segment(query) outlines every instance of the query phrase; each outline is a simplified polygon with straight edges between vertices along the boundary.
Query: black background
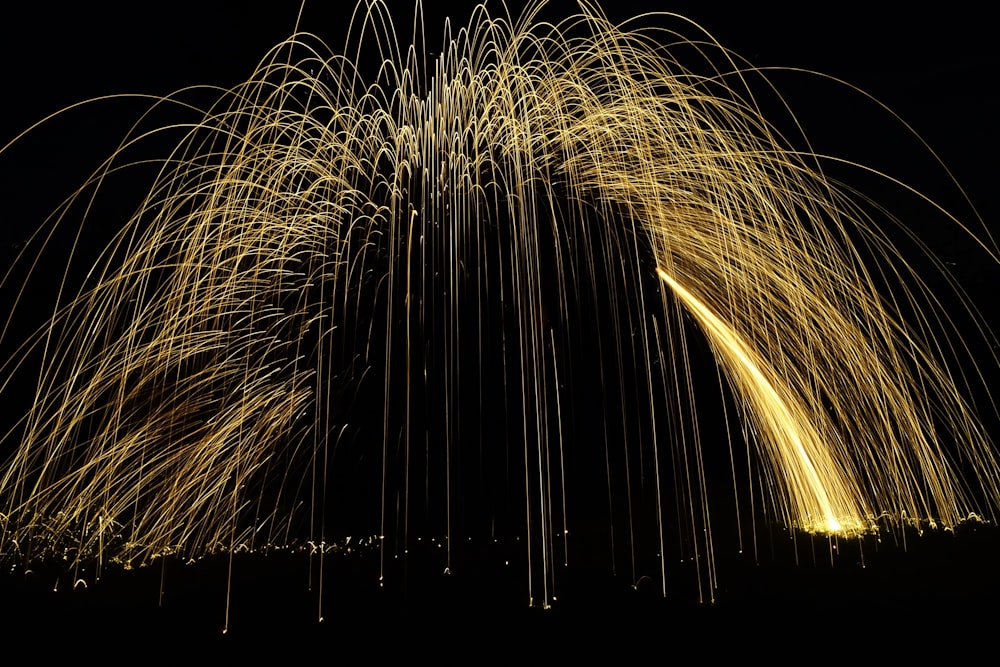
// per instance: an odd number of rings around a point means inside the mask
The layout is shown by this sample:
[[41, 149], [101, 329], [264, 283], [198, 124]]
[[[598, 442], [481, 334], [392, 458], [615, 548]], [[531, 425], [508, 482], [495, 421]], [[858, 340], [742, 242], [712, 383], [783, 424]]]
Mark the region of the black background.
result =
[[[683, 589], [666, 600], [600, 570], [561, 574], [564, 594], [554, 610], [528, 609], [518, 568], [483, 567], [455, 577], [442, 577], [432, 545], [414, 553], [404, 589], [379, 591], [369, 559], [359, 555], [326, 561], [332, 569], [322, 625], [316, 623], [316, 595], [304, 589], [304, 559], [288, 556], [235, 559], [231, 633], [223, 635], [228, 559], [218, 558], [189, 567], [170, 564], [164, 607], [156, 607], [161, 571], [109, 573], [98, 588], [50, 593], [52, 578], [6, 579], [0, 589], [0, 640], [41, 630], [89, 643], [132, 638], [194, 646], [206, 642], [223, 653], [268, 645], [334, 657], [342, 651], [452, 651], [475, 640], [469, 660], [497, 651], [585, 652], [593, 645], [613, 646], [625, 656], [639, 644], [655, 647], [668, 658], [687, 645], [714, 653], [723, 637], [759, 632], [761, 652], [800, 642], [852, 641], [862, 635], [888, 633], [888, 642], [909, 643], [888, 628], [929, 623], [946, 633], [962, 629], [965, 645], [976, 643], [974, 629], [993, 615], [983, 609], [1000, 589], [993, 565], [1000, 551], [993, 528], [967, 527], [959, 534], [910, 535], [905, 549], [893, 540], [841, 543], [833, 568], [827, 540], [804, 538], [793, 551], [781, 534], [757, 563], [744, 554], [727, 553], [717, 604], [697, 606]], [[987, 10], [955, 3], [926, 12], [864, 3], [778, 5], [616, 2], [608, 11], [620, 18], [654, 9], [686, 15], [755, 66], [812, 69], [855, 84], [900, 114], [936, 152], [968, 194], [988, 230], [995, 230], [999, 214], [994, 195], [998, 133], [995, 118], [998, 56]], [[1, 145], [44, 116], [83, 99], [125, 92], [163, 95], [193, 83], [232, 87], [247, 77], [266, 50], [293, 31], [299, 6], [292, 2], [179, 2], [157, 3], [25, 3], [6, 8], [0, 21]], [[9, 262], [41, 218], [104, 158], [143, 103], [121, 100], [98, 103], [0, 153], [0, 239], [4, 260]], [[814, 147], [894, 174], [969, 221], [974, 215], [948, 176], [917, 142], [864, 97], [838, 85], [794, 72], [776, 72], [773, 79], [798, 114]], [[998, 269], [952, 231], [928, 228], [935, 247], [995, 324], [991, 304]], [[336, 50], [346, 30], [348, 11], [336, 3], [311, 2], [305, 8], [300, 28], [316, 34]], [[470, 11], [463, 2], [428, 10], [428, 35], [434, 35], [445, 14], [464, 24]], [[409, 25], [411, 3], [393, 3], [400, 25]], [[892, 189], [873, 184], [875, 198], [897, 196]], [[545, 14], [558, 17], [569, 3], [554, 3]], [[517, 554], [516, 543], [496, 548]]]

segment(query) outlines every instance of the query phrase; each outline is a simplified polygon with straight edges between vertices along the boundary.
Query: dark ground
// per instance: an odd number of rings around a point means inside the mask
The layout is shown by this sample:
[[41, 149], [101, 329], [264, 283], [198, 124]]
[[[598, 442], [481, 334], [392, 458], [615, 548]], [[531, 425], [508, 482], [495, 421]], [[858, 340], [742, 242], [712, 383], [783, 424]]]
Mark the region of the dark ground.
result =
[[496, 653], [527, 658], [584, 656], [593, 651], [608, 651], [625, 659], [653, 650], [665, 658], [693, 650], [706, 656], [735, 649], [745, 655], [780, 651], [839, 652], [894, 656], [918, 654], [922, 646], [946, 647], [954, 654], [984, 646], [994, 626], [1000, 585], [1000, 529], [968, 524], [954, 533], [942, 531], [908, 534], [905, 550], [892, 539], [839, 542], [839, 554], [831, 559], [828, 540], [803, 536], [798, 540], [799, 564], [786, 560], [794, 555], [787, 535], [767, 560], [719, 553], [720, 584], [714, 603], [697, 603], [683, 565], [668, 569], [669, 596], [661, 597], [658, 584], [646, 579], [633, 589], [628, 578], [586, 565], [557, 568], [557, 599], [549, 610], [528, 606], [524, 568], [501, 563], [518, 550], [487, 549], [459, 573], [442, 575], [443, 552], [435, 546], [412, 549], [406, 569], [390, 566], [386, 588], [377, 587], [378, 555], [374, 550], [327, 555], [323, 623], [317, 622], [317, 594], [308, 591], [307, 557], [301, 554], [239, 555], [234, 561], [228, 634], [224, 632], [228, 557], [217, 555], [190, 566], [168, 561], [164, 602], [157, 606], [160, 566], [126, 572], [109, 568], [99, 583], [69, 591], [70, 577], [61, 577], [59, 591], [53, 591], [54, 574], [0, 578], [3, 620], [0, 631], [9, 640], [42, 634], [70, 653], [119, 641], [142, 646], [151, 656], [195, 651], [204, 656], [234, 657], [275, 651], [297, 657], [465, 655], [474, 660]]

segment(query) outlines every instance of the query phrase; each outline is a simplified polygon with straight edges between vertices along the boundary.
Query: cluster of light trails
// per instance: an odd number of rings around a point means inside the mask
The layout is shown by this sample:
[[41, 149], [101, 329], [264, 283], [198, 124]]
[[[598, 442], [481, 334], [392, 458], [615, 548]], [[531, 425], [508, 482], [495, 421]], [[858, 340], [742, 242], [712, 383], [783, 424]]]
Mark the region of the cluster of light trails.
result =
[[[26, 275], [1, 336], [8, 343], [38, 275], [52, 270], [37, 259], [57, 233], [80, 239], [93, 221], [77, 214], [118, 173], [138, 166], [124, 157], [160, 133], [182, 134], [141, 202], [79, 284], [64, 278], [47, 319], [0, 368], [3, 392], [21, 391], [33, 377], [31, 408], [4, 436], [11, 453], [0, 472], [0, 555], [17, 564], [49, 559], [145, 566], [155, 559], [311, 544], [319, 555], [359, 504], [385, 560], [405, 553], [413, 532], [443, 532], [448, 569], [455, 538], [500, 521], [525, 538], [530, 602], [547, 606], [555, 595], [555, 563], [564, 562], [576, 498], [607, 496], [612, 539], [632, 543], [647, 530], [665, 554], [675, 531], [697, 558], [702, 595], [711, 598], [715, 574], [706, 459], [753, 460], [719, 496], [747, 498], [789, 528], [848, 537], [877, 529], [880, 521], [954, 526], [973, 513], [990, 518], [1000, 504], [1000, 462], [969, 396], [988, 396], [977, 367], [996, 367], [996, 357], [972, 359], [946, 308], [893, 242], [886, 226], [903, 224], [823, 174], [831, 159], [801, 149], [759, 112], [754, 91], [767, 88], [765, 76], [679, 16], [648, 17], [649, 28], [615, 26], [594, 5], [556, 25], [537, 20], [543, 2], [514, 17], [479, 6], [465, 27], [446, 26], [441, 53], [427, 54], [418, 7], [410, 41], [380, 2], [357, 6], [343, 50], [335, 53], [315, 36], [298, 32], [270, 52], [244, 84], [225, 91], [193, 122], [147, 131], [141, 123], [35, 234], [6, 278]], [[717, 360], [720, 396], [742, 419], [729, 442], [701, 440], [691, 337], [707, 340]], [[608, 400], [597, 420], [606, 485], [574, 489], [578, 452], [573, 385], [585, 383]], [[182, 91], [151, 106], [192, 110]], [[995, 262], [997, 247], [983, 235], [982, 252]], [[960, 292], [950, 297], [975, 314]]]

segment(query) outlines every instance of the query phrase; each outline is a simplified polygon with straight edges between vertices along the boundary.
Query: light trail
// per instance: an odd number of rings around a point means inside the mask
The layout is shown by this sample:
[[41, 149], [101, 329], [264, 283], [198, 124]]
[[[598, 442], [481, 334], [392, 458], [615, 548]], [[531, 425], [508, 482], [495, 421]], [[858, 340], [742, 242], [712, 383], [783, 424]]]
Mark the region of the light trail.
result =
[[807, 410], [795, 405], [790, 391], [781, 385], [780, 377], [729, 327], [709, 310], [704, 304], [667, 274], [662, 268], [657, 268], [658, 275], [695, 315], [712, 343], [721, 362], [726, 365], [732, 381], [750, 404], [750, 414], [760, 420], [765, 439], [773, 448], [772, 458], [783, 479], [793, 512], [805, 531], [835, 534], [850, 534], [874, 529], [870, 511], [864, 511], [854, 504], [861, 494], [844, 486], [849, 479], [833, 459], [818, 433], [812, 427]]

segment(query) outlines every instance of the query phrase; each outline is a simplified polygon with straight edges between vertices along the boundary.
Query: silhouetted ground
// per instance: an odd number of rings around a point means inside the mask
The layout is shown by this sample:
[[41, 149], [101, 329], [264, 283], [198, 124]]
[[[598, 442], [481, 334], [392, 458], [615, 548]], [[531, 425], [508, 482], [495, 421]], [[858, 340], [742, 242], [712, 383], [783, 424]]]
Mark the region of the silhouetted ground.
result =
[[328, 555], [324, 565], [323, 622], [318, 622], [318, 594], [308, 588], [308, 559], [301, 554], [241, 555], [234, 560], [228, 632], [224, 634], [228, 556], [211, 557], [191, 566], [168, 562], [163, 606], [157, 605], [161, 567], [125, 571], [109, 569], [98, 584], [55, 592], [42, 574], [0, 578], [3, 623], [0, 632], [7, 646], [29, 636], [54, 643], [43, 651], [75, 653], [124, 642], [161, 657], [188, 654], [234, 658], [277, 650], [288, 656], [442, 657], [479, 659], [494, 654], [516, 657], [578, 657], [597, 650], [626, 658], [652, 649], [665, 655], [693, 650], [705, 656], [737, 650], [742, 654], [807, 651], [889, 656], [912, 655], [933, 646], [960, 653], [986, 644], [1000, 591], [1000, 529], [968, 525], [957, 534], [941, 532], [907, 536], [906, 550], [884, 538], [881, 544], [866, 540], [863, 567], [858, 543], [841, 541], [832, 565], [828, 540], [799, 538], [799, 565], [786, 561], [791, 542], [758, 564], [740, 555], [719, 555], [720, 584], [714, 603], [697, 603], [683, 566], [668, 568], [668, 597], [661, 598], [659, 584], [645, 579], [635, 588], [629, 579], [583, 565], [557, 568], [557, 598], [549, 609], [529, 608], [523, 567], [487, 557], [449, 576], [439, 569], [443, 554], [437, 545], [412, 549], [405, 568], [390, 565], [391, 585], [378, 588], [378, 552]]

